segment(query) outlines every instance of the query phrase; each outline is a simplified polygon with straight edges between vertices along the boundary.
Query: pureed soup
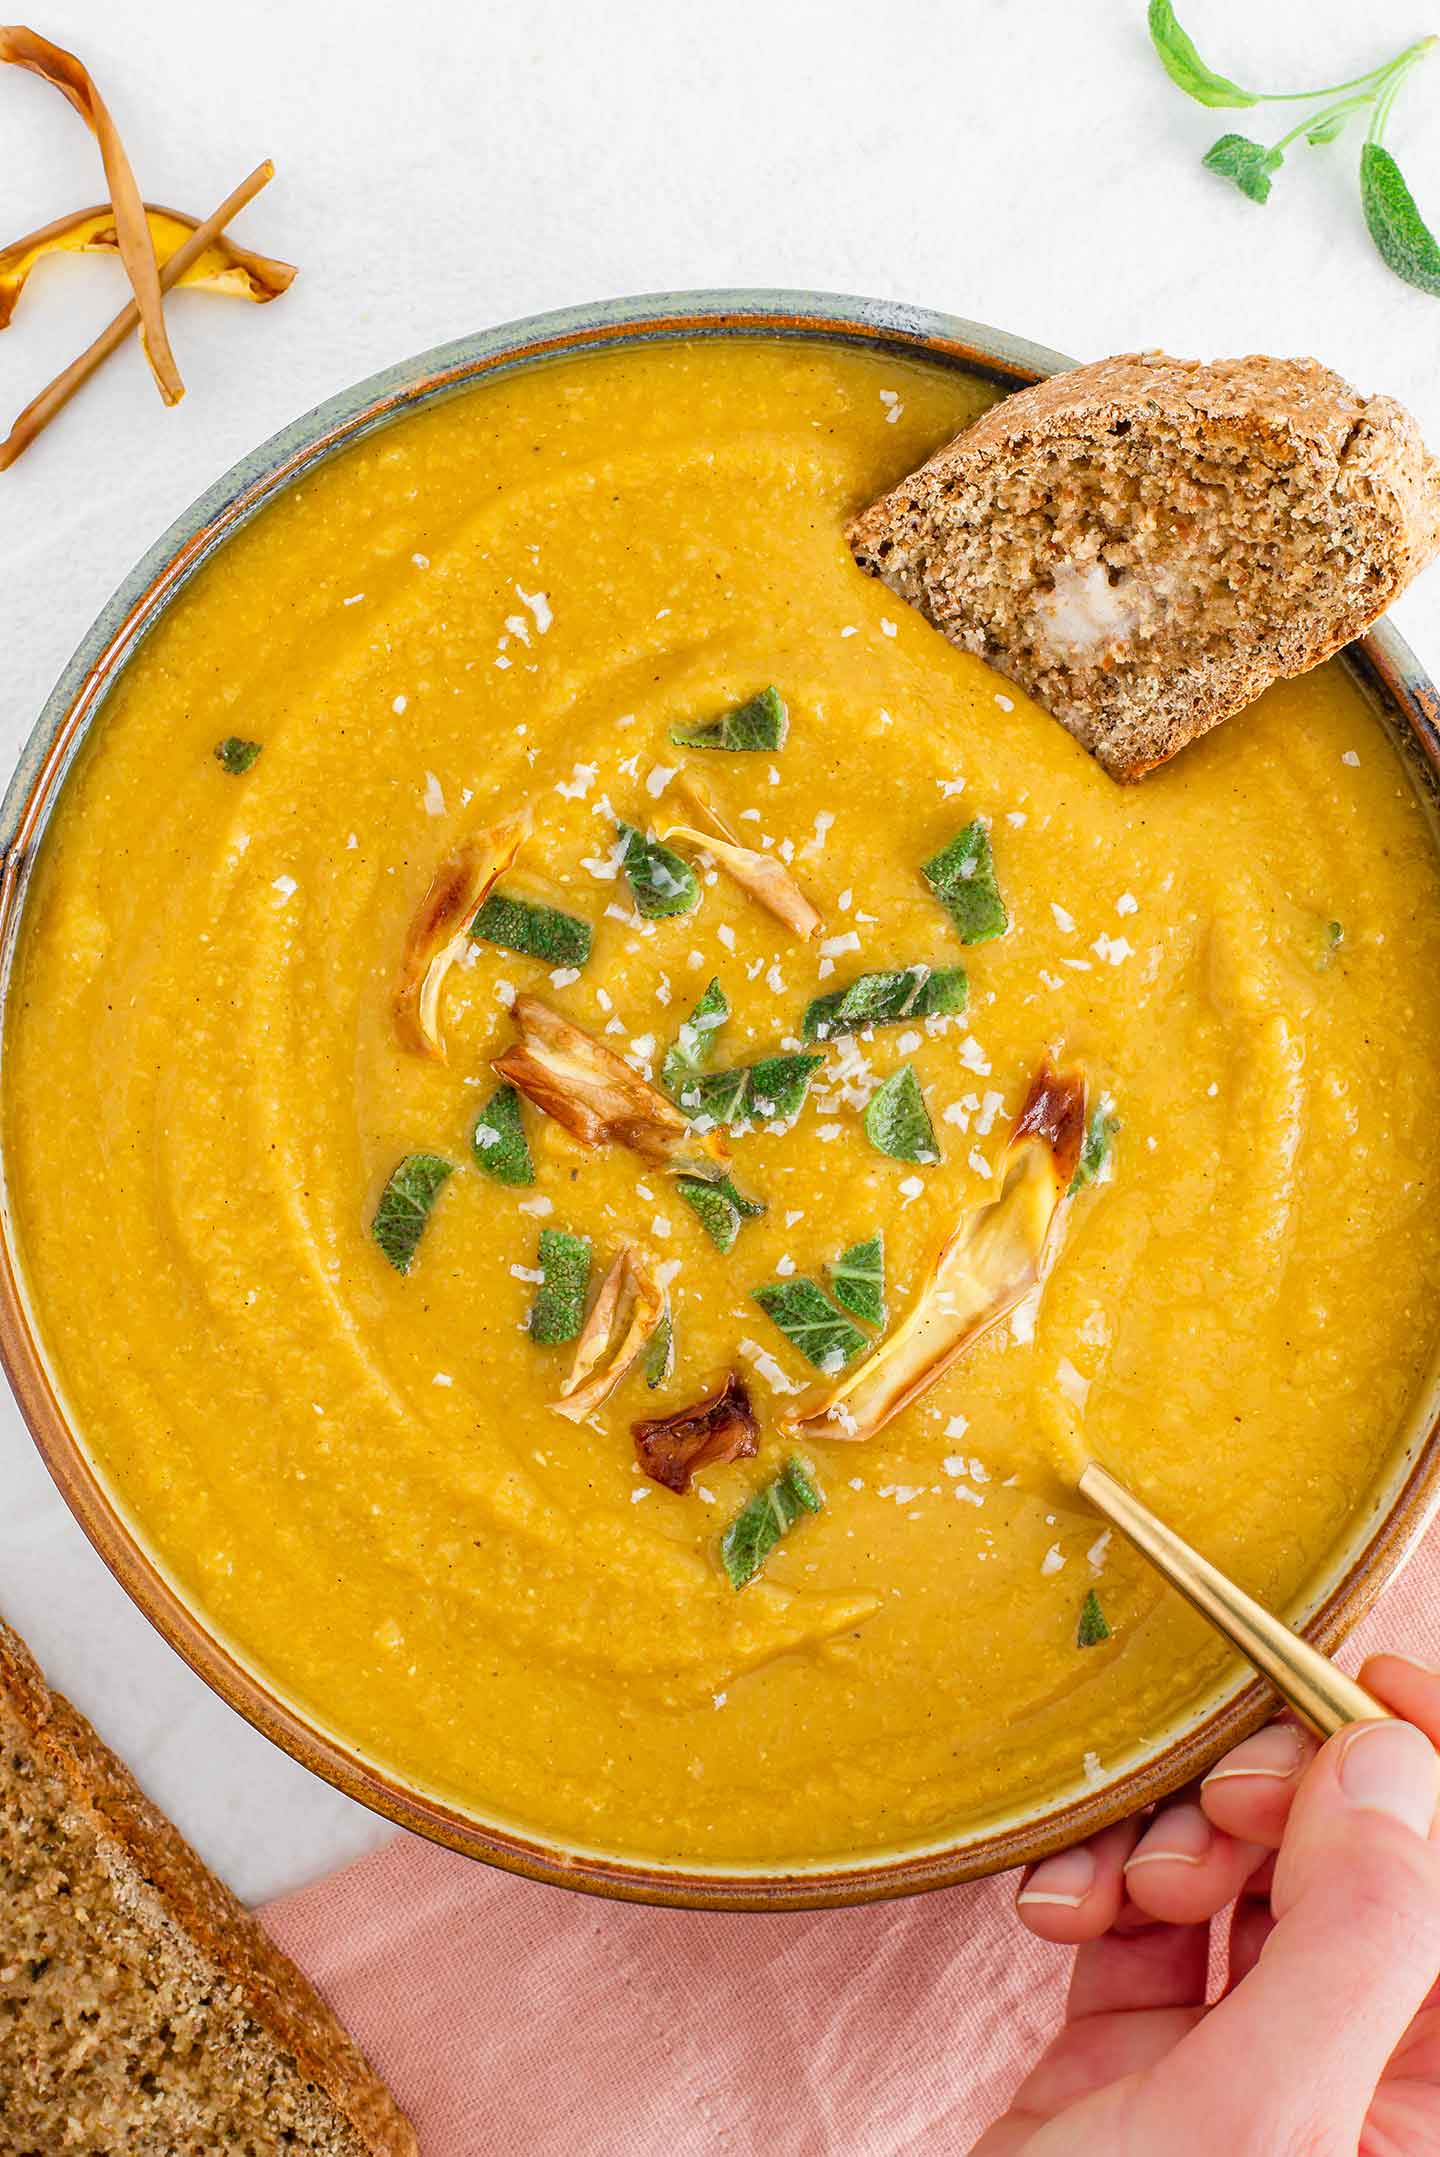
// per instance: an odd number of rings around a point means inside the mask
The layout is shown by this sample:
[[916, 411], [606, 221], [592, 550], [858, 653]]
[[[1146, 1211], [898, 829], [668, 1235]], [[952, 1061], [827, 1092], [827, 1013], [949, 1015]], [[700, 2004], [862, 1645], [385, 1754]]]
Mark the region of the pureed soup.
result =
[[[842, 520], [975, 414], [993, 392], [962, 377], [858, 350], [759, 342], [656, 347], [531, 370], [409, 418], [304, 478], [199, 574], [125, 672], [56, 812], [31, 889], [9, 1009], [4, 1099], [7, 1164], [30, 1293], [69, 1408], [104, 1476], [212, 1626], [313, 1717], [402, 1778], [503, 1822], [636, 1858], [777, 1863], [887, 1853], [1093, 1782], [1211, 1689], [1225, 1666], [1209, 1635], [1071, 1496], [1067, 1479], [1092, 1451], [1264, 1599], [1289, 1606], [1363, 1507], [1429, 1364], [1440, 1259], [1433, 1073], [1440, 1056], [1440, 887], [1424, 815], [1367, 702], [1338, 665], [1281, 688], [1135, 789], [1115, 786], [1058, 725], [855, 569]], [[1045, 1281], [871, 1436], [795, 1417], [867, 1364], [923, 1292], [938, 1249], [997, 1194], [1012, 1126], [1045, 1059], [1084, 1086], [1087, 1149], [1052, 1226]], [[621, 1143], [594, 1097], [595, 1043], [672, 1100]], [[669, 1422], [731, 1381], [684, 1494], [683, 1441]], [[527, 1072], [516, 999], [561, 1121], [491, 1068]], [[578, 1345], [599, 1381], [559, 1409]], [[637, 1359], [600, 1401], [623, 1331]], [[588, 1084], [591, 1146], [565, 1127]]]

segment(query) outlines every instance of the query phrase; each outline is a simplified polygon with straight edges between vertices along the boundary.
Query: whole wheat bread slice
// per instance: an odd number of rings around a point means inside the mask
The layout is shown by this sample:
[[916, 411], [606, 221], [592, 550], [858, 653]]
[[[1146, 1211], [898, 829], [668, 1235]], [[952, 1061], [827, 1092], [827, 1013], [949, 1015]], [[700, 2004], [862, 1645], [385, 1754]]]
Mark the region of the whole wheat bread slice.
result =
[[1369, 627], [1440, 547], [1440, 471], [1409, 414], [1388, 397], [1365, 398], [1315, 360], [1253, 357], [1205, 363], [1132, 353], [1066, 372], [1005, 399], [849, 524], [848, 537], [859, 564], [920, 611], [954, 643], [994, 664], [1040, 702], [1119, 779], [1135, 779], [1253, 700], [1272, 680], [1306, 671]]
[[295, 2157], [417, 2157], [414, 2133], [363, 2057], [302, 1976], [147, 1798], [78, 1712], [48, 1688], [20, 1638], [0, 1624], [0, 2157], [272, 2157], [283, 2150]]

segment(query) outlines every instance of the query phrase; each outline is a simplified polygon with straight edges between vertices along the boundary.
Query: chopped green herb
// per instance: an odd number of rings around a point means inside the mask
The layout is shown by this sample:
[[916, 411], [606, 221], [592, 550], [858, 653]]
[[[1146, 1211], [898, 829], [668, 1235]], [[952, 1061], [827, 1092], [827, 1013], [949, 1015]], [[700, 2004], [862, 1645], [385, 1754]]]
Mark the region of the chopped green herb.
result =
[[974, 944], [1000, 937], [1009, 929], [1008, 914], [998, 888], [988, 830], [978, 818], [963, 829], [943, 850], [923, 865], [922, 874], [949, 913], [963, 943]]
[[1335, 920], [1318, 925], [1313, 945], [1313, 963], [1317, 971], [1327, 971], [1331, 966], [1340, 947], [1343, 943], [1345, 933], [1342, 925]]
[[484, 901], [470, 925], [469, 934], [474, 939], [538, 959], [550, 967], [583, 966], [589, 958], [592, 938], [589, 924], [558, 909], [492, 892]]
[[864, 1115], [865, 1133], [876, 1150], [897, 1160], [930, 1165], [941, 1159], [934, 1129], [914, 1067], [906, 1063], [885, 1079], [871, 1098]]
[[693, 1119], [705, 1119], [708, 1125], [727, 1125], [755, 1119], [789, 1121], [800, 1113], [815, 1072], [823, 1065], [824, 1057], [817, 1054], [786, 1054], [763, 1059], [754, 1064], [713, 1073], [698, 1073], [683, 1082], [676, 1097], [679, 1106]]
[[371, 1234], [390, 1264], [401, 1274], [408, 1274], [429, 1215], [440, 1190], [453, 1171], [452, 1163], [436, 1155], [417, 1151], [404, 1157], [393, 1171], [380, 1196], [371, 1225]]
[[788, 727], [787, 710], [778, 690], [771, 685], [714, 721], [691, 726], [672, 726], [669, 739], [676, 745], [700, 749], [734, 751], [777, 751], [783, 747]]
[[835, 1039], [872, 1025], [896, 1023], [909, 1019], [956, 1014], [965, 1008], [969, 986], [963, 967], [933, 970], [923, 964], [904, 969], [862, 974], [844, 988], [812, 1000], [804, 1014], [801, 1031], [806, 1042]]
[[1085, 1648], [1100, 1644], [1110, 1637], [1111, 1629], [1105, 1616], [1096, 1591], [1092, 1589], [1087, 1593], [1081, 1608], [1076, 1634], [1077, 1646]]
[[1440, 245], [1425, 223], [1394, 158], [1381, 142], [1393, 104], [1407, 76], [1438, 40], [1424, 37], [1365, 73], [1335, 84], [1293, 93], [1252, 93], [1206, 65], [1177, 21], [1171, 0], [1149, 0], [1148, 18], [1151, 40], [1169, 76], [1186, 94], [1209, 108], [1234, 108], [1283, 103], [1307, 107], [1300, 120], [1270, 146], [1236, 133], [1224, 133], [1204, 155], [1204, 166], [1231, 181], [1253, 201], [1263, 204], [1269, 197], [1272, 174], [1282, 166], [1287, 149], [1301, 137], [1313, 147], [1333, 143], [1354, 114], [1369, 108], [1372, 116], [1360, 160], [1361, 204], [1369, 233], [1384, 262], [1404, 281], [1433, 296], [1440, 296]]
[[535, 1182], [535, 1171], [523, 1124], [519, 1093], [513, 1086], [503, 1085], [492, 1096], [479, 1113], [472, 1132], [472, 1150], [477, 1164], [499, 1182], [512, 1186], [528, 1186]]
[[1096, 1179], [1109, 1157], [1114, 1136], [1120, 1127], [1119, 1118], [1102, 1104], [1092, 1112], [1067, 1194], [1072, 1195]]
[[262, 744], [231, 736], [226, 738], [217, 744], [213, 753], [226, 772], [232, 775], [243, 775], [251, 768], [262, 752]]
[[630, 824], [619, 820], [615, 829], [626, 848], [621, 860], [638, 914], [647, 920], [681, 915], [692, 911], [700, 901], [700, 885], [692, 867], [683, 857]]
[[539, 1265], [542, 1277], [531, 1307], [529, 1329], [532, 1340], [543, 1347], [574, 1340], [582, 1328], [591, 1262], [590, 1241], [561, 1230], [543, 1229], [539, 1237]]
[[874, 1327], [882, 1326], [886, 1320], [883, 1232], [877, 1230], [871, 1237], [850, 1247], [827, 1267], [831, 1292], [836, 1302], [864, 1323]]
[[796, 1523], [802, 1512], [819, 1513], [825, 1503], [806, 1463], [792, 1456], [774, 1481], [752, 1495], [721, 1537], [721, 1560], [732, 1587], [738, 1591], [758, 1575], [771, 1551]]
[[710, 1182], [687, 1176], [676, 1177], [676, 1192], [692, 1210], [715, 1247], [724, 1254], [732, 1249], [745, 1219], [759, 1217], [767, 1210], [764, 1204], [749, 1197], [738, 1189], [729, 1175]]
[[718, 979], [712, 978], [690, 1015], [680, 1026], [676, 1041], [666, 1053], [661, 1066], [662, 1083], [672, 1098], [677, 1097], [686, 1080], [700, 1073], [708, 1063], [718, 1031], [730, 1017], [728, 1001]]
[[653, 1391], [666, 1383], [673, 1373], [675, 1359], [673, 1314], [667, 1297], [660, 1322], [645, 1349], [643, 1367], [647, 1388]]
[[847, 1366], [868, 1342], [848, 1318], [835, 1308], [815, 1281], [800, 1275], [770, 1282], [753, 1291], [753, 1298], [797, 1350], [818, 1369], [832, 1375]]
[[1268, 199], [1271, 189], [1271, 176], [1283, 164], [1283, 150], [1264, 145], [1237, 133], [1228, 133], [1221, 136], [1205, 153], [1202, 162], [1207, 169], [1232, 180], [1249, 199], [1262, 204]]

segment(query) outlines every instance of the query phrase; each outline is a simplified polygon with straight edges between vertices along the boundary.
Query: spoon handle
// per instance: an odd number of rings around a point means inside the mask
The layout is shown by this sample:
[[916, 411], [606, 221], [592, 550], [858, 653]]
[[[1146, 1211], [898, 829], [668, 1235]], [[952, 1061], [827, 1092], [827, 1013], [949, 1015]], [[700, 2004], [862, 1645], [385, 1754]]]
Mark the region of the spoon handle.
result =
[[1079, 1491], [1137, 1547], [1159, 1572], [1254, 1665], [1303, 1721], [1325, 1740], [1349, 1722], [1389, 1718], [1389, 1712], [1324, 1656], [1206, 1560], [1100, 1465], [1091, 1461], [1079, 1477]]

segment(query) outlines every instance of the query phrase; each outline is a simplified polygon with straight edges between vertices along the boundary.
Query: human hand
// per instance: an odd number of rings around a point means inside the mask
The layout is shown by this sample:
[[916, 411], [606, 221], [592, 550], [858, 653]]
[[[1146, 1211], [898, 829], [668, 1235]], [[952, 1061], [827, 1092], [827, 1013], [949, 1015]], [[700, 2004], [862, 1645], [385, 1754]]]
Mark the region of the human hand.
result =
[[[1223, 1758], [1192, 1800], [1166, 1805], [1150, 1820], [1122, 1824], [1038, 1866], [1021, 1881], [1016, 1911], [1032, 1933], [1077, 1947], [1064, 2027], [971, 2156], [978, 2157], [1382, 2157], [1440, 2152], [1440, 1755], [1440, 1675], [1395, 1654], [1369, 1659], [1361, 1682], [1403, 1721], [1351, 1725], [1323, 1748], [1287, 1721], [1270, 1725]], [[1211, 1921], [1230, 1906], [1228, 1983], [1217, 2004], [1205, 2005]]]

